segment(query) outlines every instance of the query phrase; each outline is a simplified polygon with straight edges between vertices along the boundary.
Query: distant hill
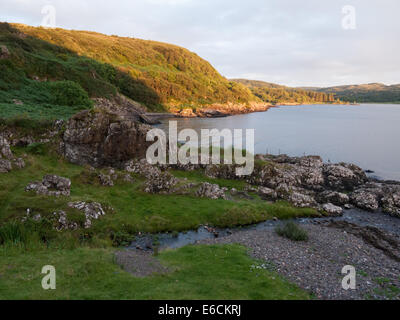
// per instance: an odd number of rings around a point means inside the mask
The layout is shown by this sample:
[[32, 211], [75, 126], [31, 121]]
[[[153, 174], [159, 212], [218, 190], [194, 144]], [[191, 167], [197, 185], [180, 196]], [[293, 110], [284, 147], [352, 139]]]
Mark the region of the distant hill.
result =
[[346, 101], [357, 102], [361, 103], [364, 102], [377, 102], [375, 103], [384, 102], [391, 102], [400, 103], [400, 84], [392, 85], [387, 85], [380, 83], [369, 83], [371, 84], [351, 85], [337, 86], [324, 88], [312, 87], [303, 87], [298, 89], [308, 90], [312, 90], [318, 92], [333, 93], [339, 98]]
[[[69, 105], [77, 109], [87, 107], [87, 97], [80, 102], [57, 101], [57, 97], [69, 95], [74, 96], [78, 92], [91, 98], [108, 96], [120, 93], [145, 105], [150, 110], [160, 110], [169, 106], [200, 106], [215, 103], [247, 103], [251, 101], [259, 101], [246, 86], [228, 80], [222, 76], [206, 61], [193, 52], [178, 46], [159, 42], [99, 34], [94, 32], [34, 27], [18, 24], [0, 23], [0, 104], [12, 113], [19, 108], [27, 110], [33, 106], [43, 106], [43, 113], [59, 105], [59, 112], [64, 113], [62, 106]], [[26, 107], [20, 107], [20, 101]]]
[[232, 81], [243, 84], [249, 88], [255, 96], [268, 103], [277, 104], [292, 104], [315, 103], [340, 103], [340, 101], [336, 98], [334, 93], [327, 93], [288, 87], [272, 83], [254, 80], [238, 79], [232, 79]]

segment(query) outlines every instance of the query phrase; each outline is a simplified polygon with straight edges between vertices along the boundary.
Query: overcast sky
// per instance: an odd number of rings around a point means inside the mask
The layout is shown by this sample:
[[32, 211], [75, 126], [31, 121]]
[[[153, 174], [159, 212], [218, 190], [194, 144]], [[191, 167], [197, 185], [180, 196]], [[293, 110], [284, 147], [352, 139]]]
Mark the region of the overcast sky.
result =
[[[56, 9], [56, 25], [61, 28], [96, 31], [110, 34], [162, 41], [184, 46], [207, 60], [223, 75], [229, 78], [249, 78], [293, 86], [323, 86], [377, 82], [389, 84], [400, 83], [400, 0], [205, 0], [10, 0], [0, 0], [0, 21], [18, 22], [36, 26], [41, 24], [44, 16], [41, 12], [44, 5], [53, 5]], [[341, 10], [348, 4], [355, 8], [355, 29], [344, 29], [342, 21], [345, 16]], [[351, 17], [345, 20], [347, 27], [354, 21]]]

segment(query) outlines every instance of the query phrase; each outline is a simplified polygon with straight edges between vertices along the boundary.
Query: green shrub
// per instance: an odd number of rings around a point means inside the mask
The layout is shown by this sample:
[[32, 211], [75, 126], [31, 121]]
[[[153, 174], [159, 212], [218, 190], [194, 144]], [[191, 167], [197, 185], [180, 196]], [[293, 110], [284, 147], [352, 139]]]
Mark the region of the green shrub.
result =
[[293, 222], [287, 222], [282, 226], [276, 227], [275, 232], [279, 235], [287, 238], [294, 241], [306, 241], [308, 240], [308, 236], [307, 231], [302, 228]]
[[72, 81], [58, 81], [54, 82], [51, 82], [48, 84], [52, 95], [52, 100], [51, 102], [57, 105], [72, 106], [80, 106], [83, 108], [91, 108], [93, 104], [89, 97], [87, 92], [77, 83]]
[[44, 155], [47, 153], [48, 149], [46, 144], [37, 142], [39, 143], [33, 143], [27, 146], [27, 152], [36, 155]]

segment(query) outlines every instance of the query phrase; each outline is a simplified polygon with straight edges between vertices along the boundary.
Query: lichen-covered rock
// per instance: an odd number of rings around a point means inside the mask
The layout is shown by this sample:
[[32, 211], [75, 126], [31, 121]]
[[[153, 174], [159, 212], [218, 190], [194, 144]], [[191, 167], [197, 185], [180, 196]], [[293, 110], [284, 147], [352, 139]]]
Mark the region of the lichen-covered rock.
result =
[[150, 193], [168, 193], [172, 191], [173, 187], [177, 184], [178, 180], [178, 179], [174, 177], [174, 176], [167, 172], [160, 172], [154, 171], [148, 178], [145, 184], [145, 192]]
[[69, 220], [66, 212], [62, 210], [57, 210], [59, 211], [53, 212], [53, 216], [55, 220], [56, 223], [55, 228], [57, 231], [70, 230], [77, 230], [79, 226], [78, 227], [78, 223]]
[[364, 171], [360, 168], [352, 164], [341, 163], [339, 164], [324, 164], [323, 169], [323, 173], [325, 177], [325, 181], [329, 188], [340, 191], [347, 190], [351, 191], [355, 188], [363, 184], [368, 180], [366, 175]]
[[323, 203], [331, 203], [338, 206], [344, 206], [344, 205], [349, 203], [350, 199], [348, 195], [344, 193], [339, 193], [341, 192], [327, 190], [319, 194], [317, 198], [318, 202]]
[[92, 221], [98, 219], [106, 214], [105, 210], [103, 209], [101, 204], [96, 202], [86, 202], [80, 201], [82, 202], [72, 202], [68, 203], [69, 208], [74, 208], [78, 210], [83, 212], [85, 215], [85, 219], [84, 228], [90, 228], [92, 225]]
[[393, 216], [400, 218], [400, 192], [396, 192], [387, 195], [382, 198], [382, 204], [383, 212], [387, 213]]
[[13, 154], [10, 148], [10, 145], [7, 139], [0, 135], [0, 158], [10, 159], [14, 158]]
[[1, 159], [0, 157], [0, 173], [6, 173], [12, 170], [12, 166], [10, 161], [5, 159]]
[[103, 186], [113, 186], [114, 184], [114, 183], [110, 175], [108, 175], [100, 173], [98, 176], [100, 181], [100, 184]]
[[275, 190], [265, 187], [259, 187], [258, 189], [258, 193], [261, 198], [265, 200], [276, 200], [277, 198], [277, 193]]
[[289, 195], [288, 200], [288, 201], [292, 203], [295, 207], [305, 208], [306, 207], [316, 207], [317, 205], [316, 201], [315, 200], [312, 196], [298, 192], [293, 192]]
[[53, 175], [44, 176], [42, 181], [36, 182], [31, 182], [26, 186], [25, 191], [34, 191], [38, 194], [42, 194], [50, 196], [70, 196], [70, 191], [71, 183], [70, 179]]
[[132, 160], [128, 161], [123, 165], [123, 169], [128, 172], [131, 173], [136, 173], [145, 176], [145, 177], [149, 177], [153, 175], [160, 174], [161, 170], [156, 166], [148, 163], [146, 159], [142, 159], [140, 160]]
[[343, 214], [343, 210], [342, 208], [331, 203], [328, 203], [323, 205], [322, 209], [331, 216], [341, 216]]
[[212, 199], [226, 199], [226, 197], [225, 193], [227, 190], [227, 188], [222, 188], [218, 185], [205, 182], [200, 185], [200, 186], [196, 193], [197, 196], [200, 197]]
[[104, 166], [121, 167], [125, 162], [135, 158], [144, 158], [146, 154], [147, 148], [151, 143], [146, 141], [146, 134], [151, 128], [150, 126], [143, 124], [129, 117], [125, 114], [120, 114], [114, 110], [113, 112], [103, 109], [95, 109], [93, 110], [86, 110], [79, 113], [71, 118], [66, 125], [66, 129], [63, 135], [60, 147], [61, 152], [67, 160], [73, 163], [80, 164], [89, 164], [96, 167]]
[[365, 189], [359, 189], [350, 194], [350, 198], [351, 202], [358, 208], [370, 211], [376, 211], [379, 207], [379, 203], [378, 199], [377, 194], [374, 193]]

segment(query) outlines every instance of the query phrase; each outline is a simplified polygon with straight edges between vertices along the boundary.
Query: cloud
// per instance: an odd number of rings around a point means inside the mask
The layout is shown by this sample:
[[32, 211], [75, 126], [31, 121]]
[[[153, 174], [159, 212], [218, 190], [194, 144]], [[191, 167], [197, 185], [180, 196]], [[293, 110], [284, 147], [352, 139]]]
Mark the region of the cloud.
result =
[[[71, 29], [90, 30], [111, 34], [163, 41], [180, 45], [189, 49], [206, 59], [226, 77], [252, 77], [262, 80], [297, 86], [324, 86], [341, 84], [375, 82], [400, 83], [400, 43], [397, 38], [400, 33], [400, 21], [397, 16], [400, 8], [399, 0], [333, 0], [329, 1], [311, 0], [304, 1], [286, 0], [204, 0], [200, 1], [188, 0], [121, 0], [117, 1], [93, 0], [38, 0], [34, 1], [20, 0], [2, 0], [0, 16], [0, 20], [18, 22], [34, 25], [40, 25], [42, 18], [41, 9], [44, 5], [53, 4], [57, 10], [57, 26]], [[355, 30], [346, 30], [342, 28], [343, 6], [348, 4], [355, 6], [357, 26]]]

